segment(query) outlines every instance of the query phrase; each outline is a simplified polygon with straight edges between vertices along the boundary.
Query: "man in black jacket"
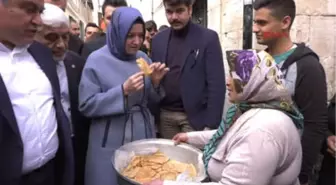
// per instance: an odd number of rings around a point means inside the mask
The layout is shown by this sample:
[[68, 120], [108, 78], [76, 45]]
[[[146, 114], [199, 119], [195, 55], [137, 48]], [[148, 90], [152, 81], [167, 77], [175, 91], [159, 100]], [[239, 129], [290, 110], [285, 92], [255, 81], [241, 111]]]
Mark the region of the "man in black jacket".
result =
[[45, 10], [41, 16], [43, 25], [36, 36], [36, 40], [51, 49], [56, 65], [57, 74], [58, 76], [61, 94], [61, 103], [68, 119], [71, 124], [72, 132], [72, 137], [75, 159], [75, 185], [84, 185], [84, 180], [85, 160], [88, 141], [88, 136], [90, 120], [84, 117], [78, 110], [78, 86], [80, 81], [82, 70], [86, 61], [77, 54], [71, 51], [68, 51], [68, 41], [70, 36], [69, 29], [69, 22], [67, 17], [63, 11], [55, 5], [49, 4], [45, 4]]
[[[115, 9], [119, 7], [126, 6], [127, 6], [127, 4], [126, 0], [105, 0], [104, 5], [103, 3], [102, 10], [103, 14], [106, 25], [109, 25], [112, 14]], [[102, 33], [100, 36], [95, 39], [84, 44], [83, 47], [81, 54], [81, 56], [87, 59], [90, 54], [94, 51], [99, 49], [105, 45], [106, 43], [106, 37], [105, 33]]]
[[162, 82], [162, 85], [166, 94], [165, 98], [161, 101], [159, 107], [155, 107], [155, 105], [150, 105], [151, 110], [159, 121], [160, 135], [164, 138], [171, 139], [176, 134], [180, 132], [186, 132], [194, 130], [215, 129], [219, 127], [222, 117], [225, 95], [225, 76], [223, 62], [223, 57], [218, 34], [212, 30], [200, 26], [191, 22], [192, 8], [194, 0], [164, 0], [163, 3], [165, 8], [167, 19], [171, 26], [170, 28], [156, 34], [152, 40], [151, 47], [151, 56], [153, 61], [165, 63], [170, 69]]
[[290, 29], [295, 17], [296, 9], [294, 0], [257, 0], [254, 2], [255, 16], [255, 23], [253, 29], [258, 43], [267, 46], [267, 51], [272, 55], [279, 66], [284, 73], [287, 88], [292, 95], [293, 99], [298, 106], [304, 117], [304, 130], [302, 138], [303, 156], [301, 173], [299, 177], [301, 184], [308, 184], [315, 164], [316, 163], [327, 126], [327, 89], [325, 72], [319, 61], [319, 56], [303, 43], [299, 44], [293, 43], [290, 37]]

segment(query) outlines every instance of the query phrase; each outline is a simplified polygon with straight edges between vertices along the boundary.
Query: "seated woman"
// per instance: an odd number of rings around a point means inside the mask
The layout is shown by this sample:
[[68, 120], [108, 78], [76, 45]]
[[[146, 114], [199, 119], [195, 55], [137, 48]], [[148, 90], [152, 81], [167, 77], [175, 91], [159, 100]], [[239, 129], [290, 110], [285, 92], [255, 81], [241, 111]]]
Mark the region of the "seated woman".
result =
[[177, 142], [186, 142], [204, 149], [203, 160], [208, 175], [211, 182], [203, 183], [165, 181], [154, 180], [150, 185], [195, 185], [199, 184], [218, 185], [294, 185], [299, 184], [298, 177], [300, 171], [302, 154], [300, 139], [300, 133], [303, 127], [303, 118], [298, 110], [293, 104], [289, 95], [283, 85], [282, 75], [270, 55], [263, 51], [257, 52], [253, 50], [236, 50], [234, 51], [228, 51], [228, 58], [231, 76], [227, 83], [227, 88], [229, 92], [229, 98], [234, 104], [227, 112], [225, 121], [222, 122], [217, 130], [182, 133], [176, 135], [173, 139]]
[[[133, 8], [124, 7], [116, 9], [112, 16], [111, 24], [108, 28], [107, 35], [107, 44], [103, 47], [90, 55], [83, 70], [79, 88], [79, 110], [87, 117], [92, 118], [92, 122], [90, 128], [89, 140], [86, 163], [85, 185], [105, 185], [109, 184], [114, 185], [118, 184], [115, 171], [112, 166], [111, 161], [114, 151], [124, 144], [136, 140], [155, 137], [154, 120], [147, 107], [148, 101], [159, 101], [163, 94], [158, 87], [161, 80], [168, 70], [164, 64], [158, 63], [151, 64], [151, 60], [144, 53], [139, 50], [144, 40], [145, 32], [144, 22], [139, 11]], [[151, 75], [146, 75], [141, 71], [136, 62], [138, 58], [143, 58], [149, 64], [152, 71]]]

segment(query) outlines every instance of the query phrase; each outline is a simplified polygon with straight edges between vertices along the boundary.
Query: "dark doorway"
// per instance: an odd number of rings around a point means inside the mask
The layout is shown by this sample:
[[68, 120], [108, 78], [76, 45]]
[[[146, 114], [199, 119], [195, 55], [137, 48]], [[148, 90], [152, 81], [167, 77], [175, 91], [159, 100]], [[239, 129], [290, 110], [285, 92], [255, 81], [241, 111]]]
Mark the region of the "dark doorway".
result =
[[207, 0], [195, 0], [195, 2], [193, 6], [193, 11], [192, 20], [193, 22], [201, 25], [205, 27], [207, 27]]

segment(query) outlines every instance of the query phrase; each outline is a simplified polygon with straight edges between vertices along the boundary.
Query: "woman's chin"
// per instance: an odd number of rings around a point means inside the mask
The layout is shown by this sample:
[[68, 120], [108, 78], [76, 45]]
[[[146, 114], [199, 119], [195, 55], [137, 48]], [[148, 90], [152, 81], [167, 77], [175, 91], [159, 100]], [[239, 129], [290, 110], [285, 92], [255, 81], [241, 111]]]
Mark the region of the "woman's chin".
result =
[[233, 97], [232, 94], [229, 93], [228, 95], [228, 99], [230, 103], [238, 103], [238, 101], [239, 101], [237, 96], [234, 95]]
[[235, 103], [235, 99], [230, 97], [228, 98], [230, 103]]

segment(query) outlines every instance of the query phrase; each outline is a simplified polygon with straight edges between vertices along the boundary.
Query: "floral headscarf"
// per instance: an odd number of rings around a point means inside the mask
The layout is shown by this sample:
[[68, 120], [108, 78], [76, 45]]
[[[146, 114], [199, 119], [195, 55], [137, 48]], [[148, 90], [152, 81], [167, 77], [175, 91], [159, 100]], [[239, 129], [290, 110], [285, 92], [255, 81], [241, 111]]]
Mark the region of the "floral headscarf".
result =
[[230, 74], [233, 79], [234, 86], [238, 96], [237, 98], [239, 103], [235, 104], [229, 108], [226, 115], [226, 119], [222, 121], [217, 131], [209, 142], [204, 148], [203, 159], [206, 169], [207, 169], [209, 160], [216, 149], [221, 139], [225, 134], [228, 129], [242, 114], [250, 109], [255, 108], [274, 109], [282, 111], [292, 119], [295, 125], [302, 134], [303, 126], [303, 117], [291, 99], [291, 97], [284, 85], [283, 74], [276, 64], [273, 58], [265, 51], [249, 50], [232, 50], [226, 52], [230, 70]]
[[227, 51], [228, 62], [230, 67], [230, 74], [233, 79], [236, 90], [238, 94], [238, 101], [241, 102], [257, 103], [258, 102], [265, 102], [273, 100], [276, 100], [292, 104], [291, 97], [284, 85], [283, 74], [274, 61], [274, 60], [268, 53], [264, 51], [248, 50], [235, 50], [231, 51]]

